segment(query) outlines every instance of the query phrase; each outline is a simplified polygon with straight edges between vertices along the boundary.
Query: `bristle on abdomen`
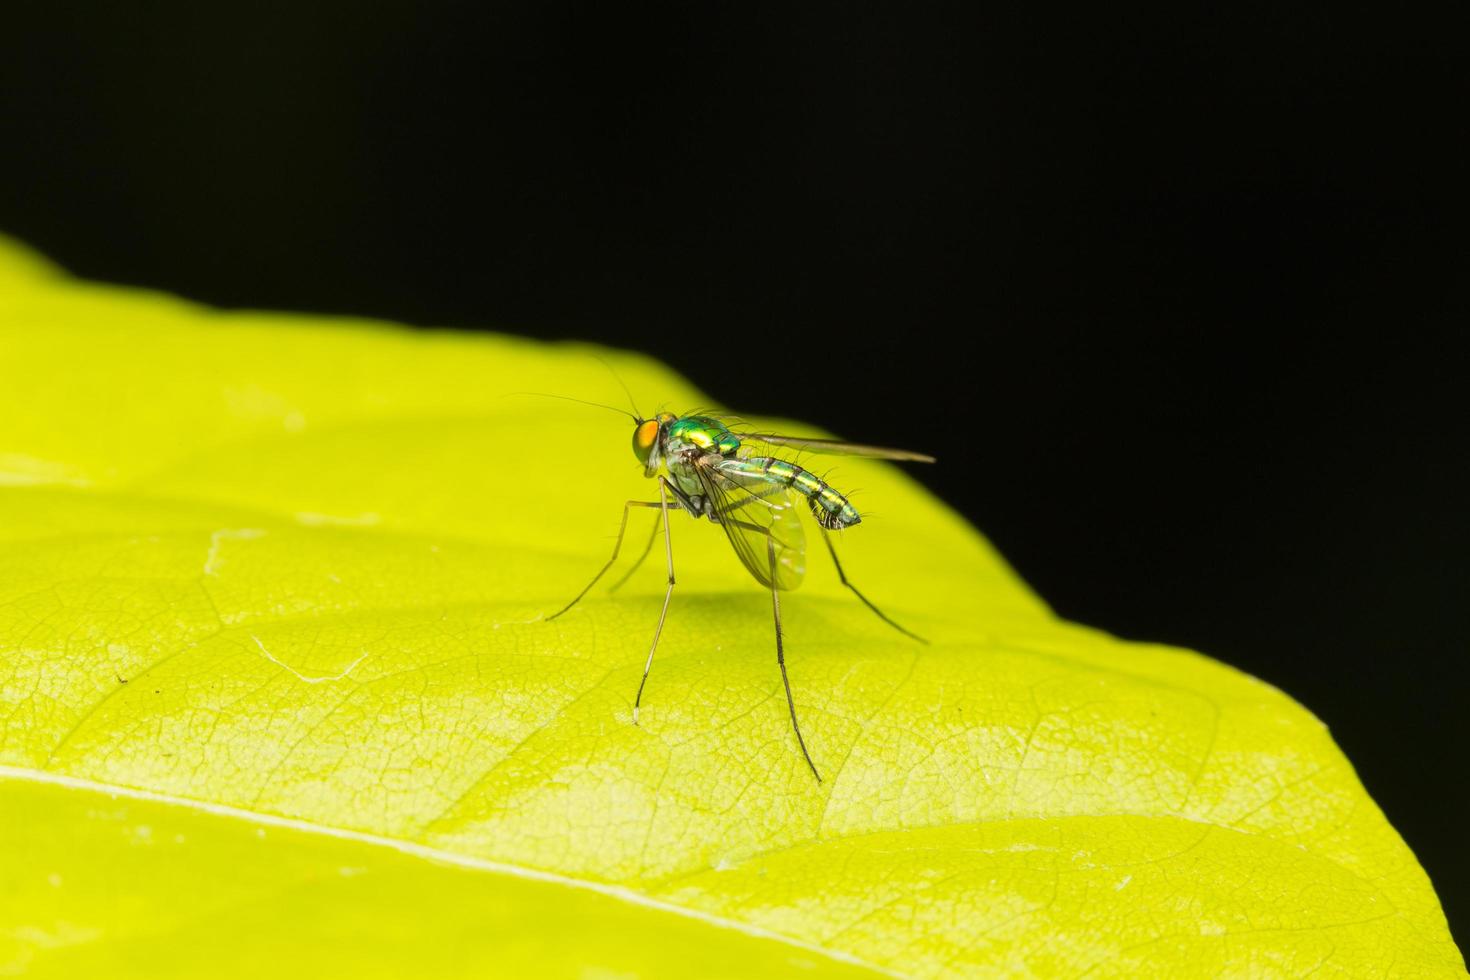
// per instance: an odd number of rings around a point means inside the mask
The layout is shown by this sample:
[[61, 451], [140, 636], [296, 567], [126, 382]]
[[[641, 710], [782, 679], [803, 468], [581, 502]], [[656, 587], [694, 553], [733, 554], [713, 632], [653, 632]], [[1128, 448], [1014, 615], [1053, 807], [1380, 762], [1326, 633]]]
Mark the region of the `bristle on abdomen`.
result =
[[798, 465], [771, 457], [753, 457], [745, 461], [751, 465], [759, 467], [772, 478], [802, 494], [807, 500], [814, 517], [820, 526], [829, 530], [838, 530], [859, 523], [862, 518], [845, 496], [821, 479]]

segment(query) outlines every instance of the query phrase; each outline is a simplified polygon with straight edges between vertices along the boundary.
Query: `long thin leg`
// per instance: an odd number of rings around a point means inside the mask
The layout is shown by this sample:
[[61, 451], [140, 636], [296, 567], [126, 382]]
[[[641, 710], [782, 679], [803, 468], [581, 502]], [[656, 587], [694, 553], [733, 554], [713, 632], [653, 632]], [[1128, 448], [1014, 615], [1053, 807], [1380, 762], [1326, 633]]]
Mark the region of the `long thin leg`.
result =
[[769, 530], [758, 525], [743, 521], [733, 520], [726, 514], [721, 519], [721, 523], [728, 523], [765, 536], [767, 543], [778, 666], [780, 670], [794, 733], [805, 760], [820, 785], [822, 779], [810, 755], [799, 727], [790, 683], [784, 657], [784, 641], [779, 602], [779, 591], [776, 584], [777, 578], [776, 540]]
[[616, 561], [625, 535], [630, 507], [639, 507], [663, 508], [665, 512], [665, 524], [667, 524], [667, 509], [671, 506], [676, 509], [680, 506], [677, 502], [671, 505], [666, 500], [662, 502], [634, 501], [630, 500], [625, 503], [619, 531], [611, 556], [603, 567], [579, 593], [559, 611], [547, 617], [546, 621], [554, 620], [568, 611], [580, 601], [606, 573]]
[[[608, 589], [609, 594], [617, 591], [628, 581], [650, 554], [657, 539], [660, 523], [656, 514], [651, 533], [644, 549], [628, 570]], [[758, 494], [750, 494], [743, 499], [727, 507], [727, 513], [732, 512], [737, 509], [758, 503], [766, 503], [765, 498]], [[677, 509], [679, 505], [677, 500], [670, 506]], [[782, 493], [786, 492], [784, 487], [779, 487]], [[719, 522], [717, 517], [712, 514], [710, 516]]]
[[665, 621], [675, 581], [668, 515], [670, 507], [667, 490], [667, 480], [660, 475], [659, 480], [660, 502], [666, 549], [666, 557], [668, 577], [666, 591], [658, 621], [635, 699], [633, 710], [633, 723], [637, 725], [641, 698]]
[[[660, 527], [659, 517], [656, 513], [650, 535], [644, 549], [626, 572], [608, 590], [609, 594], [614, 593], [624, 585], [638, 569], [650, 554], [657, 538]], [[677, 507], [677, 502], [673, 506]]]
[[818, 783], [823, 781], [810, 755], [799, 727], [795, 710], [794, 702], [784, 657], [783, 633], [780, 614], [779, 593], [776, 584], [776, 562], [774, 540], [768, 533], [767, 546], [770, 564], [771, 591], [778, 663], [781, 673], [794, 733], [805, 759]]
[[885, 614], [858, 589], [846, 576], [831, 540], [829, 532], [824, 527], [822, 531], [823, 539], [831, 556], [842, 584], [849, 588], [860, 600], [866, 606], [883, 621], [898, 631], [916, 641], [928, 645], [929, 641], [905, 628]]

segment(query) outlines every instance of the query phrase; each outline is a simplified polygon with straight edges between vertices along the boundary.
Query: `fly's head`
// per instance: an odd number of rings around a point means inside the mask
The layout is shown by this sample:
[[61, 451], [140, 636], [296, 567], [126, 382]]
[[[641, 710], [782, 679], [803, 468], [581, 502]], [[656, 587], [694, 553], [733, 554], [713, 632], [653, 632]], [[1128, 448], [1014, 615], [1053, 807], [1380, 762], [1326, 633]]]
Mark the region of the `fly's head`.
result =
[[664, 459], [669, 427], [677, 418], [672, 413], [659, 413], [655, 418], [646, 420], [637, 419], [632, 439], [633, 453], [644, 466], [645, 476], [651, 478], [656, 475]]

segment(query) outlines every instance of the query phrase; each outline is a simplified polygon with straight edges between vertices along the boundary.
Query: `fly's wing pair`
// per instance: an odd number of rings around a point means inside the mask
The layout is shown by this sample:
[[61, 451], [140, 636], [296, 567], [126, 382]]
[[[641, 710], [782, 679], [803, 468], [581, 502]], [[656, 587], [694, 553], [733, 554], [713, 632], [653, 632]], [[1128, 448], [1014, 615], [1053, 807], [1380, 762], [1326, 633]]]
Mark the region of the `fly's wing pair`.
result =
[[848, 442], [840, 440], [789, 436], [771, 433], [736, 433], [743, 446], [754, 443], [780, 449], [788, 449], [826, 455], [843, 455], [897, 461], [931, 463], [935, 462], [935, 458], [929, 455], [907, 450]]
[[694, 467], [714, 515], [746, 568], [764, 586], [787, 590], [795, 589], [801, 582], [805, 571], [805, 539], [798, 506], [800, 499], [784, 485], [774, 481], [760, 469], [737, 459], [727, 459], [711, 452], [696, 460]]
[[[760, 469], [740, 459], [730, 459], [711, 453], [697, 460], [695, 468], [712, 509], [746, 568], [763, 585], [788, 590], [796, 588], [804, 577], [805, 539], [800, 517], [801, 497]], [[910, 462], [934, 462], [934, 457], [912, 451], [827, 439], [788, 436], [772, 433], [736, 433], [743, 447], [842, 455]]]

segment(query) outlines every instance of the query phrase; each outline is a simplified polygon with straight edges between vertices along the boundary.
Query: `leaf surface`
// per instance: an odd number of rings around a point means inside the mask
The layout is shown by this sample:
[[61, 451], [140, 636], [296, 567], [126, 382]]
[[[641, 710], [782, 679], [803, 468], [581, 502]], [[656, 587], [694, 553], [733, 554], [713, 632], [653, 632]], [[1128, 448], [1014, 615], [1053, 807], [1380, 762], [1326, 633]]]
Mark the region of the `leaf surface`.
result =
[[[594, 352], [613, 362], [645, 410], [708, 404], [685, 382], [644, 357], [501, 337], [445, 335], [359, 321], [212, 310], [162, 295], [78, 282], [0, 242], [0, 880], [0, 970], [43, 976], [665, 976], [1033, 974], [1043, 976], [1464, 976], [1429, 881], [1316, 719], [1277, 690], [1194, 652], [1121, 641], [1055, 618], [972, 528], [889, 464], [842, 459], [828, 476], [874, 514], [838, 542], [849, 575], [888, 612], [934, 642], [914, 645], [860, 607], [814, 548], [805, 585], [783, 599], [793, 691], [823, 784], [814, 783], [792, 738], [774, 657], [768, 596], [750, 580], [717, 528], [672, 515], [678, 586], [637, 727], [630, 708], [662, 594], [661, 548], [615, 596], [598, 589], [566, 617], [545, 622], [607, 559], [625, 500], [656, 498], [629, 451], [629, 423], [605, 411], [512, 393], [530, 390], [619, 403], [621, 394]], [[655, 512], [632, 511], [628, 552], [642, 550]]]

